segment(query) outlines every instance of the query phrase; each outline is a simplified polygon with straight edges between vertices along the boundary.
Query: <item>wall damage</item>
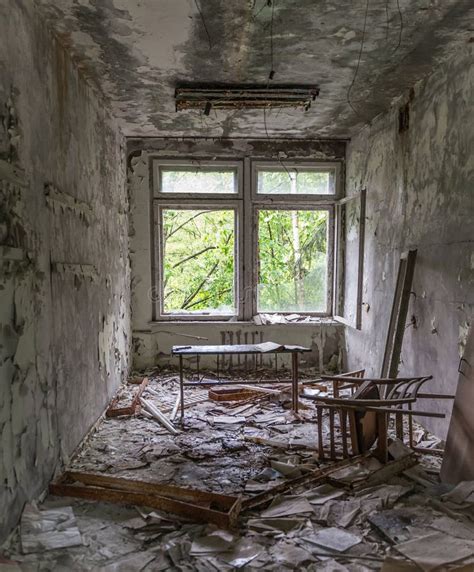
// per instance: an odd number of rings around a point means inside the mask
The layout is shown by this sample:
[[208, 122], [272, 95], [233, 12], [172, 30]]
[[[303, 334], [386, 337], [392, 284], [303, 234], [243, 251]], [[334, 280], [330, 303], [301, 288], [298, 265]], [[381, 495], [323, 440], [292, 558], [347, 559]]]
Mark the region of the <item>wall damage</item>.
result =
[[[350, 142], [347, 155], [347, 193], [365, 186], [367, 190], [367, 218], [363, 299], [364, 306], [362, 331], [346, 330], [347, 352], [350, 367], [366, 366], [371, 374], [380, 375], [386, 331], [389, 319], [400, 253], [413, 247], [418, 250], [414, 281], [403, 345], [400, 372], [413, 375], [434, 374], [432, 392], [454, 394], [456, 389], [460, 350], [473, 317], [474, 299], [474, 274], [472, 268], [474, 203], [472, 193], [474, 165], [471, 151], [473, 143], [472, 126], [473, 118], [472, 97], [473, 91], [472, 44], [466, 44], [459, 53], [424, 82], [419, 82], [405, 99]], [[443, 439], [446, 435], [452, 403], [445, 400], [428, 402], [433, 410], [448, 414], [446, 420], [423, 420], [427, 427]], [[399, 107], [410, 119], [400, 124]], [[354, 281], [356, 272], [349, 275]]]
[[[127, 372], [129, 336], [129, 287], [126, 191], [125, 187], [123, 138], [103, 103], [103, 97], [89, 86], [58, 39], [42, 21], [31, 2], [8, 1], [1, 4], [0, 63], [0, 472], [0, 539], [15, 524], [25, 502], [34, 498], [45, 488], [60, 461], [67, 459], [103, 410]], [[16, 65], [21, 53], [21, 65]]]

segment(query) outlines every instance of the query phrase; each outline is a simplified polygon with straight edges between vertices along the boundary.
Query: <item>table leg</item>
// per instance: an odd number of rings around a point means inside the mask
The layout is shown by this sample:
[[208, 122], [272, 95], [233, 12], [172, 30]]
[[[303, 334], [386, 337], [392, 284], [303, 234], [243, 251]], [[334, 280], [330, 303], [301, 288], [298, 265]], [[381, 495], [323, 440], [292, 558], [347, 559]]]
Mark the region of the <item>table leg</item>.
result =
[[292, 355], [292, 397], [293, 409], [295, 413], [298, 413], [298, 372], [298, 352], [293, 352]]
[[183, 364], [183, 357], [181, 354], [179, 357], [179, 365], [180, 387], [180, 393], [181, 415], [181, 420], [183, 420], [184, 416], [184, 385]]

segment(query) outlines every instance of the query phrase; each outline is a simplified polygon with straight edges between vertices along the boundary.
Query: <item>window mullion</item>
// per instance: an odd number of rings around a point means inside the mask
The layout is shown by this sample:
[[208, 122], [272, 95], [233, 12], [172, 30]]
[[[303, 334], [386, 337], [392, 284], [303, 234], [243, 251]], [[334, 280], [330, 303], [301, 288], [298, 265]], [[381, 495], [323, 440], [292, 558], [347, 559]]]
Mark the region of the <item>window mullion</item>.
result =
[[254, 257], [254, 234], [253, 229], [254, 225], [253, 218], [252, 192], [251, 169], [251, 162], [249, 158], [244, 158], [244, 165], [243, 190], [244, 203], [242, 228], [238, 230], [242, 236], [243, 247], [241, 264], [239, 266], [242, 277], [241, 281], [242, 289], [240, 300], [240, 307], [242, 319], [247, 321], [252, 319], [254, 312], [255, 294], [254, 290], [256, 286], [254, 282], [253, 270], [255, 262]]

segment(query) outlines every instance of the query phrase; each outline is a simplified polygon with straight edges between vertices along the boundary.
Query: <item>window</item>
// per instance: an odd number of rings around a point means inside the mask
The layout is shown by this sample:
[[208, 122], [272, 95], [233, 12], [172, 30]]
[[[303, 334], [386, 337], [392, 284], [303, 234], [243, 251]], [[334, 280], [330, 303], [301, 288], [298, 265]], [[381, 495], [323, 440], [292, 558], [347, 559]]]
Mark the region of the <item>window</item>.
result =
[[288, 169], [266, 167], [268, 168], [258, 170], [257, 183], [257, 192], [260, 194], [273, 194], [326, 195], [334, 195], [335, 191], [335, 170], [330, 168], [311, 168], [286, 168]]
[[329, 214], [327, 210], [260, 210], [258, 214], [258, 298], [257, 311], [272, 312], [325, 313], [327, 309], [328, 224]]
[[197, 314], [201, 313], [228, 314], [235, 314], [236, 305], [235, 296], [235, 270], [234, 266], [235, 254], [234, 248], [235, 238], [235, 214], [234, 210], [162, 208], [161, 213], [163, 256], [163, 313], [180, 313]]
[[153, 165], [156, 242], [155, 257], [155, 278], [156, 290], [155, 318], [165, 320], [223, 320], [232, 319], [247, 320], [259, 312], [292, 313], [326, 316], [331, 314], [334, 219], [334, 206], [338, 197], [339, 164], [244, 161], [183, 161], [155, 159]]

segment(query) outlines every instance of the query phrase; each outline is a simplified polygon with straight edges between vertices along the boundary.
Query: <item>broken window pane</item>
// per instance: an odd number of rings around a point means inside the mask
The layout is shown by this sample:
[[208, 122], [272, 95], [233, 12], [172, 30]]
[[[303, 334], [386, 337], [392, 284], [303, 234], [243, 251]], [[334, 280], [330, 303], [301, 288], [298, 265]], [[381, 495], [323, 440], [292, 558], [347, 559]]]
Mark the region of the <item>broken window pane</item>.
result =
[[258, 217], [258, 242], [259, 258], [258, 287], [258, 311], [269, 312], [316, 312], [325, 313], [327, 309], [328, 228], [329, 214], [327, 210], [260, 210]]
[[160, 190], [164, 193], [181, 193], [213, 194], [237, 193], [237, 173], [236, 169], [230, 168], [203, 168], [191, 166], [184, 167], [160, 167], [160, 177], [161, 181]]
[[310, 169], [305, 170], [298, 168], [289, 167], [285, 170], [284, 168], [271, 168], [258, 171], [257, 184], [257, 192], [260, 194], [306, 194], [329, 195], [335, 193], [335, 172], [331, 169], [322, 170]]
[[163, 296], [164, 313], [178, 313], [183, 314], [192, 313], [235, 314], [234, 275], [234, 250], [235, 216], [234, 210], [222, 210], [198, 209], [194, 210], [174, 209], [162, 209], [163, 275], [164, 279]]

